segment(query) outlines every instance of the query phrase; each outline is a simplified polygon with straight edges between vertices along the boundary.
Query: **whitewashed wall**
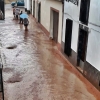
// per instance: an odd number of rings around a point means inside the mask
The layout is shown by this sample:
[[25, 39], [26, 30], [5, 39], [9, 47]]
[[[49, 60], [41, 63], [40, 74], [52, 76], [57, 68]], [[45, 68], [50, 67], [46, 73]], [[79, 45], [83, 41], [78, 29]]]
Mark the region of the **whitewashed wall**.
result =
[[86, 61], [90, 63], [92, 65], [97, 69], [100, 71], [100, 27], [95, 26], [91, 24], [89, 24], [89, 27], [91, 31], [90, 31], [88, 40], [87, 53]]
[[71, 2], [66, 2], [66, 0], [63, 2], [65, 2], [64, 5], [64, 14], [67, 14], [71, 16], [74, 20], [78, 21], [79, 20], [79, 16], [80, 6], [80, 0], [79, 1], [79, 2], [78, 6], [74, 4]]
[[[73, 51], [77, 52], [77, 48], [78, 36], [79, 24], [75, 21], [73, 21], [72, 33], [71, 46], [72, 50], [75, 50]], [[66, 23], [66, 19], [68, 19], [68, 18], [72, 20], [73, 20], [70, 16], [66, 15], [64, 17], [63, 30], [63, 38], [62, 36], [64, 44], [65, 42], [65, 35]]]
[[24, 6], [26, 9], [27, 7], [27, 0], [24, 0], [25, 5]]
[[28, 9], [26, 10], [30, 10], [30, 0], [24, 0], [25, 6], [24, 7]]
[[65, 44], [65, 36], [66, 22], [67, 17], [68, 18], [72, 20], [73, 22], [72, 35], [72, 40], [71, 45], [72, 51], [73, 49], [76, 53], [77, 51], [77, 47], [78, 37], [79, 23], [79, 19], [80, 5], [80, 0], [79, 1], [79, 2], [78, 6], [73, 4], [74, 3], [64, 1], [64, 5], [65, 3], [64, 8], [64, 14], [63, 27], [63, 31], [62, 40]]
[[57, 10], [59, 10], [59, 23], [58, 30], [59, 28], [58, 33], [58, 42], [61, 43], [61, 39], [62, 27], [62, 3], [58, 1], [54, 0], [55, 1], [51, 0], [41, 0], [41, 23], [50, 33], [50, 15], [51, 17], [50, 12], [51, 14], [50, 7], [51, 7]]
[[90, 3], [91, 1], [90, 5], [90, 9], [89, 18], [89, 22], [94, 23], [92, 24], [99, 25], [100, 27], [100, 0], [91, 0]]
[[[98, 0], [90, 0], [90, 5], [89, 20], [89, 24], [88, 26], [90, 30], [90, 32], [88, 36], [88, 43], [87, 50], [86, 61], [90, 63], [93, 66], [100, 71], [100, 1]], [[79, 20], [80, 4], [81, 0], [79, 0], [79, 5], [78, 7], [70, 2], [66, 2], [65, 0], [64, 15], [63, 28], [63, 32], [62, 41], [65, 42], [65, 35], [66, 19], [68, 18], [73, 20], [73, 24], [72, 37], [71, 47], [76, 53], [77, 51], [77, 47], [78, 37], [79, 23], [78, 19]]]
[[31, 11], [30, 10], [30, 0], [27, 0], [27, 10]]
[[91, 31], [89, 34], [88, 42], [87, 51], [87, 55], [86, 60], [97, 69], [100, 71], [100, 0], [91, 0], [90, 6], [89, 21], [89, 25], [88, 25]]
[[91, 33], [89, 33], [88, 43], [87, 50], [87, 54], [86, 61], [90, 63], [92, 65], [97, 69], [100, 71], [100, 32], [94, 31], [96, 30], [91, 30]]
[[32, 15], [33, 15], [33, 11], [34, 7], [33, 8], [34, 3], [33, 5], [34, 2], [33, 1], [35, 1], [35, 17], [38, 21], [37, 14], [38, 16], [38, 9], [37, 8], [38, 4], [38, 0], [32, 0]]

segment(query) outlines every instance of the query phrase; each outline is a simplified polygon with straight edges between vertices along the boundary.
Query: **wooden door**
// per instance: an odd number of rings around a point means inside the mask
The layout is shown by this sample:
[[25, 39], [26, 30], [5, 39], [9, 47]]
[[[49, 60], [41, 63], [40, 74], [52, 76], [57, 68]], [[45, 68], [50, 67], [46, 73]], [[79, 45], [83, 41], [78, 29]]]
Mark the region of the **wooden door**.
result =
[[72, 29], [73, 21], [69, 19], [67, 19], [66, 22], [65, 36], [65, 46], [64, 51], [67, 56], [71, 56], [71, 43], [72, 33]]
[[84, 62], [86, 59], [86, 54], [87, 46], [88, 32], [80, 28], [79, 31], [78, 45], [78, 49], [77, 58], [77, 65], [81, 64], [80, 63], [80, 59], [81, 60]]
[[55, 11], [53, 11], [53, 38], [56, 43], [58, 42], [58, 30], [59, 18], [59, 13]]
[[89, 12], [90, 4], [90, 0], [81, 0], [80, 11], [80, 18], [79, 19], [82, 23], [87, 25], [88, 24]]
[[39, 3], [38, 8], [38, 21], [40, 24], [41, 14], [41, 3]]

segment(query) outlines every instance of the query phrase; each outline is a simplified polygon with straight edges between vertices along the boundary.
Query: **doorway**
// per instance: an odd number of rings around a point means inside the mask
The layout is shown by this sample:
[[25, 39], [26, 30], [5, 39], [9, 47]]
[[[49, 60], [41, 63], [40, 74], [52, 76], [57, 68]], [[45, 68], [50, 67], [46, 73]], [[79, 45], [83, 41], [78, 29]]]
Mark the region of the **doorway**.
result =
[[56, 43], [58, 42], [58, 31], [59, 19], [59, 12], [57, 12], [53, 10], [53, 38]]
[[84, 24], [88, 25], [89, 12], [90, 4], [90, 0], [81, 0], [80, 11], [80, 15], [79, 20]]
[[33, 17], [35, 17], [35, 1], [33, 1]]
[[40, 24], [41, 20], [41, 3], [39, 3], [38, 6], [38, 21]]
[[[86, 59], [86, 55], [87, 47], [88, 33], [89, 32], [85, 30], [80, 28], [80, 25], [79, 27], [79, 34], [78, 43], [78, 47], [77, 60], [77, 66], [81, 66], [80, 65], [82, 61], [84, 63]], [[82, 65], [82, 67], [83, 67], [83, 66]]]
[[65, 45], [64, 52], [68, 57], [71, 56], [71, 45], [72, 31], [73, 21], [69, 19], [66, 19], [66, 23], [65, 36]]

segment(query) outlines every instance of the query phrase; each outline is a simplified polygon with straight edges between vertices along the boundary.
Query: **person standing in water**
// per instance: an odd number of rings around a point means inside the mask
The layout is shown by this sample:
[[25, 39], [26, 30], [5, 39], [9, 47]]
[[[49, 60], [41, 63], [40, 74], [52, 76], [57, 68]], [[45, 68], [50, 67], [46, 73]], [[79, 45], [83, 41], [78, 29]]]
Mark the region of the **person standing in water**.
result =
[[23, 23], [25, 27], [25, 31], [29, 30], [27, 28], [29, 24], [29, 22], [27, 18], [24, 18]]
[[20, 13], [20, 9], [18, 8], [16, 8], [15, 11], [16, 18], [18, 21], [18, 17]]
[[15, 5], [13, 8], [13, 13], [15, 19]]
[[[20, 17], [20, 23], [19, 21], [20, 25], [22, 23], [23, 25], [23, 18]], [[21, 11], [20, 15], [24, 12], [22, 11]]]

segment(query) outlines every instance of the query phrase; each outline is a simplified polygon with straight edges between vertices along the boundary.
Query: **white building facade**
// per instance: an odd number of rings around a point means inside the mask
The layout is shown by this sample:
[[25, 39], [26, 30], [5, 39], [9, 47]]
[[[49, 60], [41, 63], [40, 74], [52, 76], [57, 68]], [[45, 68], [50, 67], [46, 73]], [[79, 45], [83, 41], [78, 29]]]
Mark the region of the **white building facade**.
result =
[[24, 6], [25, 10], [25, 12], [26, 10], [28, 14], [30, 14], [31, 6], [30, 7], [31, 3], [32, 0], [24, 0], [25, 4]]
[[41, 27], [45, 32], [46, 33], [53, 39], [54, 39], [55, 42], [59, 44], [61, 44], [61, 40], [62, 26], [62, 4], [61, 0], [32, 0], [32, 14], [36, 20], [38, 22], [39, 22]]
[[61, 47], [64, 54], [69, 61], [85, 75], [87, 79], [91, 82], [99, 89], [100, 87], [100, 52], [100, 5], [100, 1], [98, 0], [64, 0], [64, 9], [63, 26], [62, 43]]

